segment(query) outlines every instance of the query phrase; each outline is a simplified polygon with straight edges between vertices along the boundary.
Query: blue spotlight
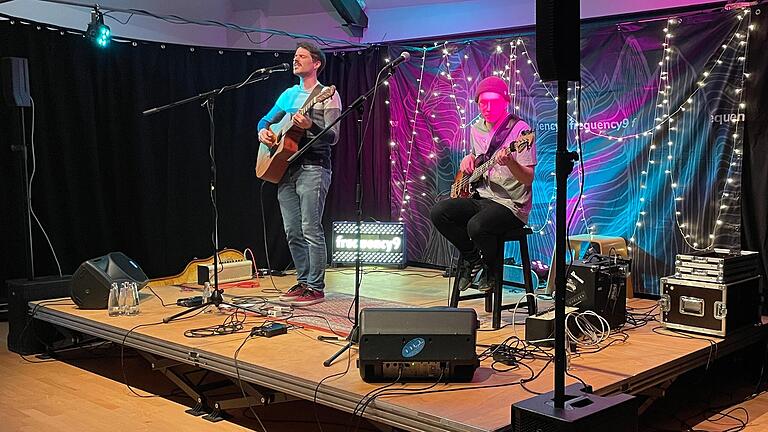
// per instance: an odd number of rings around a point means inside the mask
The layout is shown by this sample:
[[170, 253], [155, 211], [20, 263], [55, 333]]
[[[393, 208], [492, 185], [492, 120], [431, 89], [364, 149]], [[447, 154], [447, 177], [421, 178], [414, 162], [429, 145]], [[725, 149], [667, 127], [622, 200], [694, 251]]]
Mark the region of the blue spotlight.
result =
[[91, 22], [88, 24], [87, 33], [88, 38], [100, 48], [104, 48], [108, 46], [111, 40], [111, 32], [109, 27], [104, 24], [104, 19], [103, 14], [99, 11], [98, 7], [94, 7], [94, 9], [91, 13]]

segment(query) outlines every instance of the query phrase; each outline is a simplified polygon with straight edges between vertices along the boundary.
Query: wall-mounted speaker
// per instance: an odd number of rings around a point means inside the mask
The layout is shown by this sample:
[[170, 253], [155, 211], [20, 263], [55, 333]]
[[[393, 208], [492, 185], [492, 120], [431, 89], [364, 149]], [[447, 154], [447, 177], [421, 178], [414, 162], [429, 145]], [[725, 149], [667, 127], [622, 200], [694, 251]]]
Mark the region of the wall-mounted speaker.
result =
[[0, 61], [0, 82], [2, 97], [5, 105], [13, 107], [31, 107], [31, 102], [28, 72], [28, 63], [26, 58], [10, 57], [3, 57]]
[[536, 0], [536, 61], [541, 80], [547, 81], [580, 81], [580, 2], [576, 0], [559, 1], [555, 0]]
[[112, 283], [135, 282], [139, 285], [139, 289], [143, 288], [148, 282], [147, 276], [135, 261], [120, 252], [113, 252], [106, 255], [86, 261], [80, 265], [72, 277], [70, 288], [71, 299], [80, 309], [106, 309], [108, 301], [110, 288]]

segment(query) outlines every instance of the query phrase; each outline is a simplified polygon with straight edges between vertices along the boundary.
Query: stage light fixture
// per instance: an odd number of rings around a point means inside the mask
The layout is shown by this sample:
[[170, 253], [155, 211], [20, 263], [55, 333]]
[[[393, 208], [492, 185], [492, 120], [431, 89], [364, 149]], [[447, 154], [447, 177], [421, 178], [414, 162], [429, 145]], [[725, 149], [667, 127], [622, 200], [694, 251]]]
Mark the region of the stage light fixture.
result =
[[104, 24], [104, 15], [99, 11], [98, 6], [95, 6], [93, 11], [91, 11], [91, 19], [86, 32], [89, 39], [99, 47], [104, 48], [108, 46], [111, 40], [111, 31], [109, 27]]

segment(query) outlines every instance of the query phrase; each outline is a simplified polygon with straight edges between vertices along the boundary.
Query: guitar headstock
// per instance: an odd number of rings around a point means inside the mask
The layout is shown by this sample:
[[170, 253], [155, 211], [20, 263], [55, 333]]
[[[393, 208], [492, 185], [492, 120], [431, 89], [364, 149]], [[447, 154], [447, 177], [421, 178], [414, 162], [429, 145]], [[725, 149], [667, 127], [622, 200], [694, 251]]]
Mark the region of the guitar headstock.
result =
[[510, 144], [510, 149], [519, 152], [531, 147], [535, 136], [534, 132], [531, 130], [523, 130], [518, 139], [514, 141]]
[[320, 93], [314, 98], [314, 103], [319, 103], [324, 101], [330, 98], [336, 93], [336, 89], [335, 85], [331, 85], [322, 89]]

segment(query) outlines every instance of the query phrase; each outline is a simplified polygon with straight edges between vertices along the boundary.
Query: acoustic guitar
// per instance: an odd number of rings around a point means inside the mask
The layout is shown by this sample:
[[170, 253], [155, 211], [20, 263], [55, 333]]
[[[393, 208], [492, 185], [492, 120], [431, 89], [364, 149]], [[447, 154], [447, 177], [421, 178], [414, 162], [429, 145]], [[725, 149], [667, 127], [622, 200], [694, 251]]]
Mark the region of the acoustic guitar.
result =
[[[213, 256], [203, 259], [196, 259], [190, 262], [181, 273], [173, 276], [152, 279], [148, 282], [147, 286], [153, 287], [197, 283], [198, 279], [198, 265], [209, 265], [213, 263]], [[225, 263], [241, 261], [246, 260], [243, 253], [234, 249], [224, 249], [218, 253], [219, 266]]]
[[[496, 158], [492, 156], [489, 160], [480, 165], [475, 167], [474, 171], [470, 175], [460, 170], [456, 175], [450, 191], [450, 198], [467, 198], [473, 195], [475, 191], [476, 183], [492, 168], [497, 165]], [[510, 143], [507, 148], [511, 151], [515, 151], [519, 152], [530, 146], [534, 138], [534, 133], [530, 130], [526, 130], [521, 133], [521, 137]]]
[[[298, 151], [298, 143], [303, 137], [306, 131], [292, 124], [291, 115], [285, 115], [281, 121], [270, 126], [270, 130], [276, 135], [275, 144], [271, 147], [260, 142], [255, 168], [256, 176], [261, 179], [275, 184], [280, 181], [288, 167], [288, 159]], [[304, 116], [313, 106], [330, 98], [336, 93], [336, 87], [332, 85], [322, 89], [313, 99], [296, 113]]]

